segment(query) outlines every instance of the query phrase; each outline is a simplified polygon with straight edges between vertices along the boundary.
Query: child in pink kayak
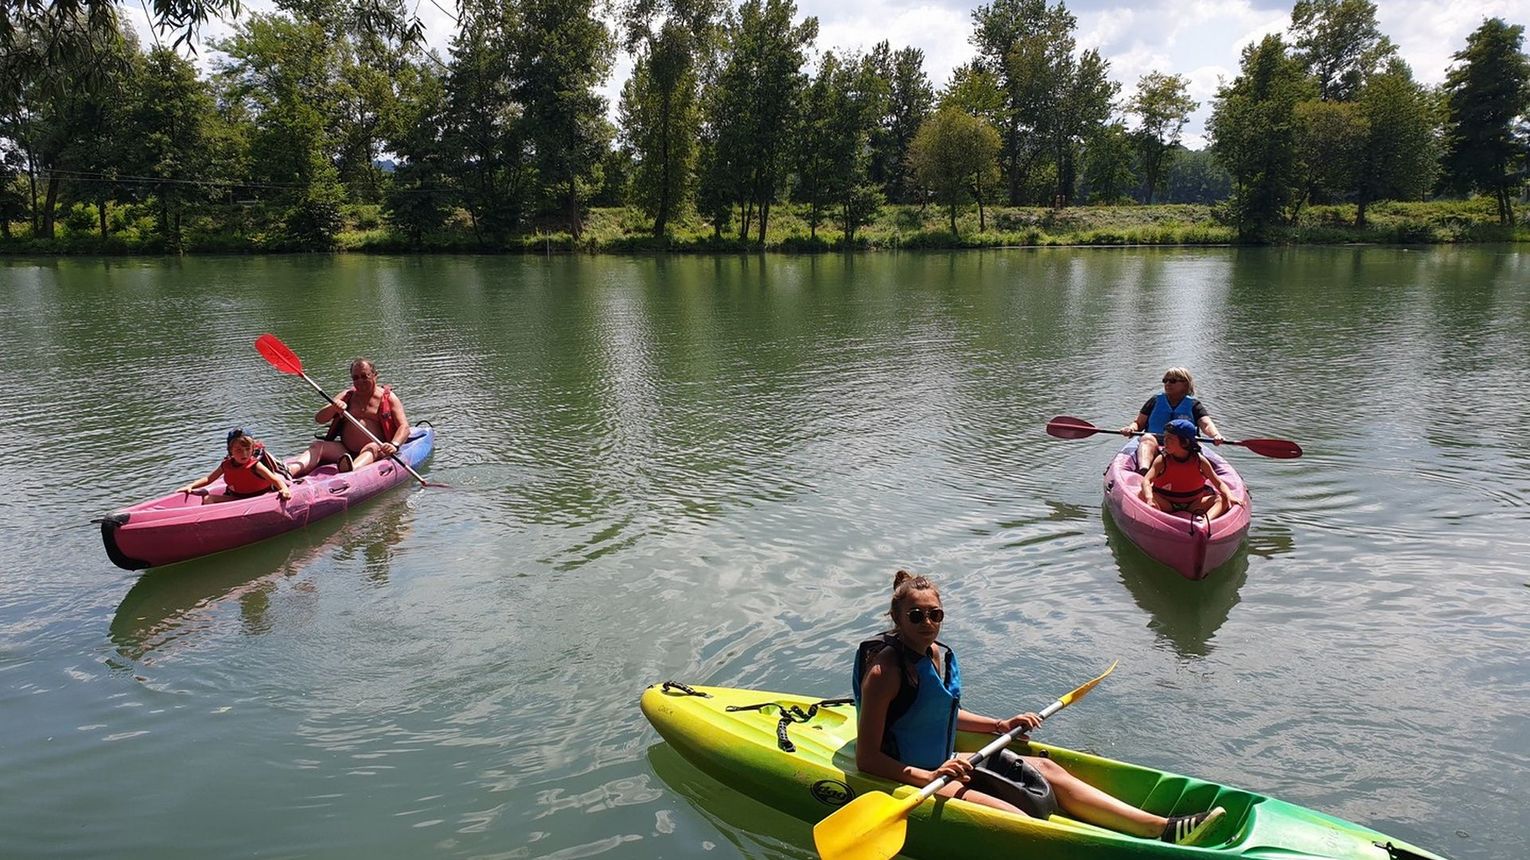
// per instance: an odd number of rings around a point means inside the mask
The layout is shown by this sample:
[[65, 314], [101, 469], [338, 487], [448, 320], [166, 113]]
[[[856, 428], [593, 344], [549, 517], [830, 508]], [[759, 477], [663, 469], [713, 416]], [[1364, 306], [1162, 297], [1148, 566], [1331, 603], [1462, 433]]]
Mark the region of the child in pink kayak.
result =
[[244, 433], [243, 429], [233, 429], [227, 436], [227, 457], [209, 474], [180, 488], [178, 492], [191, 493], [210, 484], [221, 476], [225, 483], [223, 493], [204, 493], [203, 504], [232, 501], [266, 493], [274, 489], [284, 499], [291, 499], [291, 492], [274, 460], [265, 450], [261, 443]]
[[1243, 499], [1232, 495], [1207, 458], [1202, 455], [1195, 424], [1186, 419], [1175, 419], [1166, 424], [1163, 445], [1154, 456], [1143, 479], [1140, 492], [1142, 500], [1162, 511], [1171, 513], [1184, 511], [1214, 519], [1235, 505], [1243, 504]]

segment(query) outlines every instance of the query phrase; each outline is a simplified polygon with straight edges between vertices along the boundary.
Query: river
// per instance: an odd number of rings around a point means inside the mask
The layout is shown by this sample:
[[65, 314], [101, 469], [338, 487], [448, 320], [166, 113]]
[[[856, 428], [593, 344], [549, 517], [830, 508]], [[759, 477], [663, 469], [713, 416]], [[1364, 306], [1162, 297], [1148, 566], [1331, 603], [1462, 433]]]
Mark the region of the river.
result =
[[[898, 566], [936, 576], [949, 614], [941, 637], [961, 650], [968, 708], [996, 714], [1038, 708], [1120, 657], [1121, 668], [1088, 698], [1047, 724], [1041, 739], [1250, 788], [1357, 821], [1460, 860], [1530, 854], [1530, 458], [1530, 258], [1515, 247], [1341, 249], [1044, 250], [794, 257], [256, 257], [0, 260], [0, 534], [0, 855], [30, 857], [811, 857], [810, 830], [708, 780], [663, 747], [636, 707], [642, 688], [663, 679], [844, 696], [854, 643], [878, 629]], [[262, 331], [279, 334], [326, 389], [343, 388], [349, 359], [364, 354], [439, 436], [424, 473], [449, 489], [400, 489], [334, 520], [239, 551], [137, 575], [111, 566], [91, 519], [182, 484], [218, 463], [226, 430], [239, 425], [283, 452], [307, 443], [320, 400], [301, 380], [276, 373], [250, 345]], [[1053, 440], [1042, 425], [1059, 413], [1114, 427], [1130, 419], [1169, 365], [1186, 365], [1226, 435], [1297, 440], [1299, 461], [1227, 451], [1254, 493], [1248, 548], [1204, 583], [1187, 583], [1138, 553], [1102, 514], [1100, 474], [1119, 437]]]

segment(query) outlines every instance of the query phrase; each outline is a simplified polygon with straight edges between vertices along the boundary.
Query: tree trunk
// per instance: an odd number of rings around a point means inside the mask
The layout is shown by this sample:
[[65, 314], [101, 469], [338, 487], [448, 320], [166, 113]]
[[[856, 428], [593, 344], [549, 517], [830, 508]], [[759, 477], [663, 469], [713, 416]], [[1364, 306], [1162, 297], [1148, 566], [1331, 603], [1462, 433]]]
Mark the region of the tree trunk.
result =
[[567, 205], [570, 228], [573, 238], [577, 241], [581, 238], [582, 228], [577, 190], [577, 180], [572, 171], [569, 178], [568, 193], [568, 201]]
[[1357, 196], [1357, 209], [1355, 223], [1356, 228], [1364, 228], [1367, 226], [1366, 217], [1366, 209], [1368, 202], [1364, 195]]
[[952, 203], [949, 207], [949, 218], [950, 226], [953, 236], [959, 236], [956, 225], [956, 204]]
[[759, 239], [762, 249], [765, 245], [769, 210], [769, 202], [763, 199], [761, 203], [759, 223]]
[[660, 121], [661, 125], [660, 162], [661, 166], [659, 199], [655, 218], [654, 237], [662, 239], [665, 234], [671, 206], [670, 194], [671, 190], [670, 135], [671, 131], [669, 115], [670, 111], [671, 92], [666, 88], [662, 96]]
[[101, 239], [104, 240], [108, 238], [108, 213], [109, 199], [103, 194], [98, 201], [99, 226]]
[[979, 211], [980, 221], [980, 233], [986, 232], [986, 222], [983, 191], [980, 178], [975, 181], [975, 196]]
[[43, 213], [42, 234], [44, 238], [53, 239], [55, 235], [54, 227], [56, 203], [60, 185], [60, 180], [56, 173], [50, 173], [48, 178], [45, 202], [45, 207]]
[[40, 232], [40, 221], [39, 217], [35, 162], [30, 143], [26, 143], [28, 180], [30, 195], [31, 233], [34, 237]]

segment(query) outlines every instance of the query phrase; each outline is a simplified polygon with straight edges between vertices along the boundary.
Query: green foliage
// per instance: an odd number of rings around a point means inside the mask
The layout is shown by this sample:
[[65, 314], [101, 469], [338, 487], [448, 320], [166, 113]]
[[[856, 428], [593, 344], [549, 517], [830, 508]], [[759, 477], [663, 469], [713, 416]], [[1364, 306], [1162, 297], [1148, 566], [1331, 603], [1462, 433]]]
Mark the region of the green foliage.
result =
[[1296, 104], [1294, 113], [1296, 128], [1295, 142], [1299, 167], [1305, 194], [1297, 194], [1291, 202], [1293, 221], [1296, 210], [1309, 198], [1315, 202], [1331, 202], [1340, 198], [1356, 186], [1365, 148], [1370, 135], [1370, 124], [1360, 107], [1352, 102], [1310, 100]]
[[544, 193], [576, 242], [583, 228], [582, 206], [599, 183], [598, 167], [615, 132], [605, 118], [605, 99], [593, 91], [609, 74], [613, 42], [611, 34], [597, 15], [592, 0], [519, 0], [519, 25], [507, 34], [514, 58], [511, 65], [514, 83], [511, 91], [523, 110], [522, 125]]
[[951, 233], [957, 236], [956, 208], [973, 198], [982, 206], [984, 190], [991, 187], [997, 178], [995, 159], [1000, 147], [999, 134], [986, 121], [968, 114], [952, 104], [938, 110], [920, 129], [911, 147], [910, 158], [920, 185], [930, 190], [936, 201], [948, 207]]
[[1135, 140], [1122, 123], [1116, 122], [1101, 128], [1090, 140], [1085, 149], [1085, 164], [1083, 188], [1089, 202], [1097, 204], [1119, 203], [1128, 200], [1130, 189], [1138, 182], [1132, 167]]
[[1427, 90], [1415, 82], [1407, 65], [1399, 59], [1392, 59], [1383, 70], [1367, 79], [1358, 96], [1359, 108], [1369, 127], [1369, 135], [1362, 149], [1354, 190], [1357, 203], [1356, 226], [1366, 226], [1366, 204], [1381, 199], [1420, 200], [1433, 187], [1438, 170], [1439, 146], [1438, 124], [1433, 100]]
[[1376, 5], [1370, 0], [1297, 0], [1292, 11], [1290, 32], [1293, 40], [1293, 56], [1317, 81], [1318, 97], [1325, 101], [1349, 101], [1355, 99], [1366, 78], [1384, 63], [1396, 56], [1396, 46], [1381, 33], [1376, 20]]
[[1232, 192], [1232, 177], [1210, 150], [1186, 150], [1181, 148], [1171, 163], [1168, 172], [1164, 202], [1171, 203], [1194, 203], [1211, 204], [1226, 200]]
[[1457, 191], [1473, 190], [1493, 195], [1498, 203], [1499, 217], [1504, 226], [1513, 224], [1511, 193], [1523, 183], [1523, 166], [1526, 156], [1526, 132], [1518, 123], [1530, 107], [1530, 60], [1521, 50], [1523, 27], [1494, 18], [1487, 20], [1468, 37], [1467, 47], [1453, 56], [1457, 63], [1448, 73], [1444, 87], [1448, 103], [1447, 146], [1444, 161], [1445, 185]]
[[912, 173], [907, 160], [909, 148], [918, 129], [934, 107], [934, 90], [923, 68], [924, 55], [921, 49], [909, 47], [890, 53], [890, 45], [884, 41], [874, 48], [870, 61], [876, 79], [887, 82], [885, 106], [871, 135], [868, 171], [872, 182], [879, 184], [886, 199], [898, 202], [909, 202], [915, 194]]
[[1234, 197], [1230, 202], [1231, 217], [1242, 238], [1255, 241], [1272, 237], [1272, 228], [1285, 222], [1304, 197], [1297, 139], [1299, 128], [1295, 106], [1315, 95], [1315, 87], [1298, 62], [1288, 56], [1280, 36], [1272, 35], [1244, 49], [1240, 76], [1219, 89], [1208, 130], [1213, 140], [1212, 150], [1233, 178]]
[[1154, 71], [1139, 79], [1136, 92], [1127, 105], [1127, 111], [1138, 116], [1139, 125], [1134, 137], [1142, 177], [1145, 203], [1152, 203], [1156, 192], [1161, 188], [1169, 165], [1180, 141], [1180, 136], [1189, 117], [1200, 105], [1188, 96], [1188, 80], [1182, 76], [1165, 74]]

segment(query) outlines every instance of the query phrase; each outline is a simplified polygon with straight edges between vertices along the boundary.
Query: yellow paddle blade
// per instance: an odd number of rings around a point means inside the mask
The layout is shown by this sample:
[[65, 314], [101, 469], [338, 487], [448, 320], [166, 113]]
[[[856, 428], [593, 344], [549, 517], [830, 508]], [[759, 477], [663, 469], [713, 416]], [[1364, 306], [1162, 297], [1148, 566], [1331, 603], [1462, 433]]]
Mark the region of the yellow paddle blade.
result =
[[906, 836], [908, 814], [921, 800], [917, 794], [903, 801], [880, 791], [862, 795], [815, 825], [813, 832], [815, 846], [822, 860], [889, 860], [902, 849]]
[[1115, 660], [1101, 675], [1089, 681], [1072, 691], [1059, 698], [1061, 705], [1065, 707], [1087, 694], [1115, 669], [1119, 661]]

